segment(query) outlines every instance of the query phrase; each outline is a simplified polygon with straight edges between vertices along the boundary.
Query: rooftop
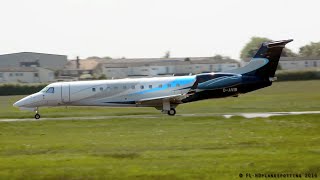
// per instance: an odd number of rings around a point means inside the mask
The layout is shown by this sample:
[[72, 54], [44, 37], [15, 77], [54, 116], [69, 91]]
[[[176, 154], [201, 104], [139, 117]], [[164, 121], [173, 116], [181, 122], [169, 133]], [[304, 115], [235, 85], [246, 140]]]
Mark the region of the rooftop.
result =
[[[294, 61], [309, 60], [320, 60], [320, 57], [280, 57], [280, 61]], [[251, 58], [247, 58], [242, 61], [248, 62], [252, 59]]]
[[125, 59], [115, 59], [97, 60], [101, 63], [110, 67], [118, 67], [139, 66], [155, 66], [172, 65], [176, 65], [197, 64], [212, 64], [233, 63], [239, 63], [239, 62], [233, 59], [215, 59], [212, 57], [185, 57], [181, 58], [145, 58]]
[[32, 67], [1, 67], [0, 70], [0, 72], [37, 72], [38, 70], [36, 68]]
[[65, 64], [64, 70], [92, 70], [96, 68], [99, 63], [99, 60], [92, 59], [89, 59], [85, 60], [79, 60], [79, 64], [80, 64], [79, 68], [77, 68], [77, 60], [69, 60], [66, 65]]
[[61, 56], [65, 56], [67, 55], [53, 54], [45, 53], [31, 52], [19, 52], [15, 53], [1, 54], [0, 56], [5, 56], [19, 54], [33, 54], [44, 55], [48, 55]]

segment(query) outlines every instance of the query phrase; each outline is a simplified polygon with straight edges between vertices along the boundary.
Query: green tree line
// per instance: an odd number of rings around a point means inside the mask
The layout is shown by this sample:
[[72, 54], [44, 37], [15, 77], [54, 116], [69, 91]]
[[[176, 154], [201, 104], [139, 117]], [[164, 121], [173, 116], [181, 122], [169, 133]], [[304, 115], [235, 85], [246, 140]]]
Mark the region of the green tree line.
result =
[[47, 84], [32, 85], [14, 84], [3, 84], [1, 85], [0, 86], [0, 96], [17, 95], [27, 95], [32, 94], [38, 92], [46, 86]]
[[[300, 48], [298, 53], [293, 52], [293, 51], [288, 48], [284, 48], [282, 55], [284, 57], [320, 57], [320, 42], [312, 42], [308, 44], [301, 47]], [[271, 41], [271, 39], [263, 37], [252, 37], [250, 41], [245, 45], [240, 54], [240, 57], [241, 59], [245, 59], [253, 57], [263, 42]]]

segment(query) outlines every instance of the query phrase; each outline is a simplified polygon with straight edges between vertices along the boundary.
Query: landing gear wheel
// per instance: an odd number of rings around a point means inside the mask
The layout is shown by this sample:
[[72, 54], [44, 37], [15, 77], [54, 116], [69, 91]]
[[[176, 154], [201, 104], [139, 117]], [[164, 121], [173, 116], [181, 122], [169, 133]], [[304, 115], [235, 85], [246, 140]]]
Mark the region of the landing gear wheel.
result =
[[167, 115], [174, 116], [176, 114], [176, 110], [173, 108], [171, 108], [167, 113], [169, 114]]
[[40, 114], [36, 113], [38, 114], [35, 114], [35, 119], [40, 119]]

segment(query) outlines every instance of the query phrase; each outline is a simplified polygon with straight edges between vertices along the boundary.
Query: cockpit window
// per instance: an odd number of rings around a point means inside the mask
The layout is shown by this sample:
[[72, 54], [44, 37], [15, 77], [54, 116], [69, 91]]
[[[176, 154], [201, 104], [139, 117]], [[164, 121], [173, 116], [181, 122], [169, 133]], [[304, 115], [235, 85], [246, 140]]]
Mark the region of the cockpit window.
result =
[[49, 88], [50, 87], [46, 87], [42, 89], [41, 92], [46, 92]]
[[45, 92], [48, 93], [54, 93], [54, 87], [49, 87], [47, 91]]

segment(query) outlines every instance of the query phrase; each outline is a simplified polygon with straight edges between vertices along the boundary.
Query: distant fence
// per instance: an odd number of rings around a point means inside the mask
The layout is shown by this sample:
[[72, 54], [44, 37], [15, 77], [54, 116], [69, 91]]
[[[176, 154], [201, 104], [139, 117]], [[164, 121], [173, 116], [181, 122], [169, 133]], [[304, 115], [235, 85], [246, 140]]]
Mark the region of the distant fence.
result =
[[36, 84], [31, 85], [17, 84], [4, 84], [0, 85], [0, 96], [17, 95], [26, 95], [35, 93], [39, 91], [44, 88], [48, 84], [40, 84], [34, 85]]

